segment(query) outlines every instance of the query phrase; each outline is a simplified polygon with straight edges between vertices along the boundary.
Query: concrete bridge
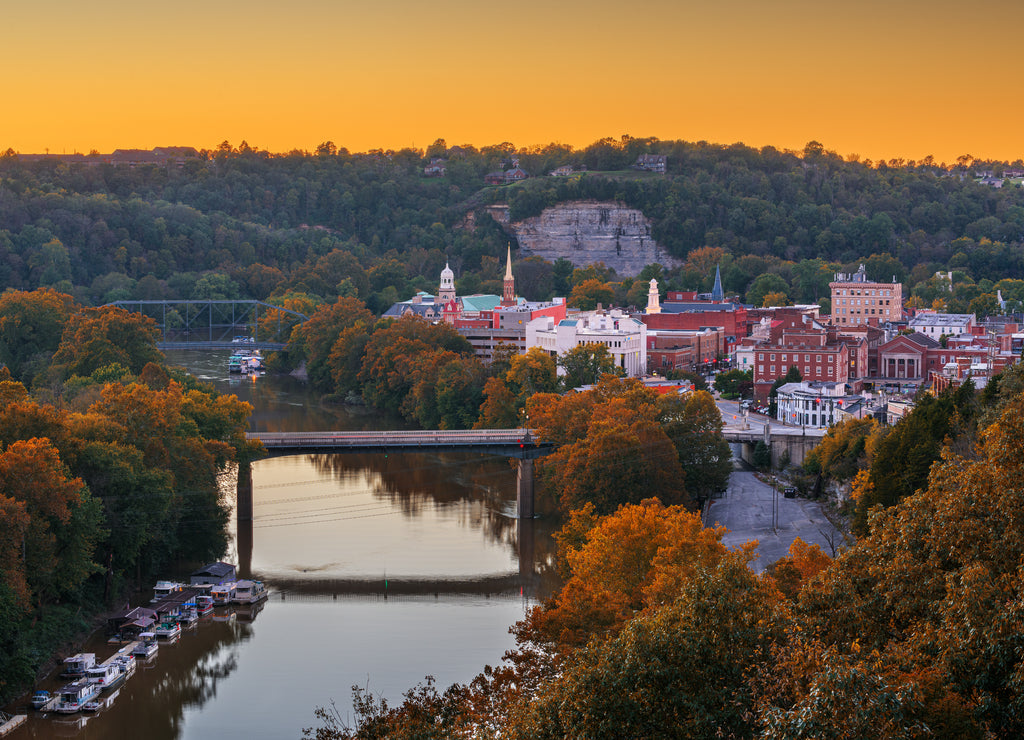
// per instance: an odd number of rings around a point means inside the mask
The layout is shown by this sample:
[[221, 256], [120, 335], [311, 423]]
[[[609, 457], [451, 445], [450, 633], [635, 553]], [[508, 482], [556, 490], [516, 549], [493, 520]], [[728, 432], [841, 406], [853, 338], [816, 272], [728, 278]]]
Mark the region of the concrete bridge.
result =
[[726, 425], [723, 429], [723, 435], [728, 442], [740, 444], [741, 456], [745, 462], [753, 464], [753, 452], [758, 442], [762, 442], [770, 449], [773, 467], [778, 468], [785, 457], [793, 464], [801, 464], [809, 451], [819, 444], [826, 431], [821, 429], [784, 424], [766, 419], [762, 421], [744, 421]]
[[[534, 515], [534, 460], [554, 451], [554, 445], [536, 440], [528, 428], [512, 429], [429, 431], [313, 432], [283, 433], [248, 433], [247, 439], [261, 441], [270, 457], [309, 454], [370, 452], [449, 451], [453, 450], [479, 452], [508, 457], [518, 460], [517, 486], [517, 511], [520, 519], [531, 519]], [[238, 519], [252, 519], [251, 467], [245, 466], [239, 473]], [[248, 494], [243, 493], [243, 476], [248, 476]]]

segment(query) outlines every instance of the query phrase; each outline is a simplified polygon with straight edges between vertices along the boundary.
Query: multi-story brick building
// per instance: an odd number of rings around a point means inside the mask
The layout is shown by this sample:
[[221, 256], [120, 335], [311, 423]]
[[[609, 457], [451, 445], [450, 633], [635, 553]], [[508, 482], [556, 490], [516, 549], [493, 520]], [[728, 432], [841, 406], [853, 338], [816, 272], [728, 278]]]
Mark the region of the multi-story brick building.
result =
[[889, 321], [900, 321], [904, 318], [903, 305], [902, 284], [895, 281], [888, 283], [868, 282], [863, 263], [857, 272], [852, 274], [836, 273], [834, 282], [830, 283], [831, 297], [831, 321], [834, 326], [845, 327], [864, 325], [876, 326]]
[[[803, 380], [839, 383], [848, 383], [851, 377], [850, 348], [852, 343], [860, 353], [860, 345], [840, 337], [835, 327], [825, 327], [808, 317], [797, 314], [775, 319], [772, 323], [769, 339], [753, 347], [754, 394], [756, 399], [765, 401], [772, 386], [776, 380], [786, 375], [791, 367], [796, 367]], [[854, 367], [859, 361], [856, 357]]]

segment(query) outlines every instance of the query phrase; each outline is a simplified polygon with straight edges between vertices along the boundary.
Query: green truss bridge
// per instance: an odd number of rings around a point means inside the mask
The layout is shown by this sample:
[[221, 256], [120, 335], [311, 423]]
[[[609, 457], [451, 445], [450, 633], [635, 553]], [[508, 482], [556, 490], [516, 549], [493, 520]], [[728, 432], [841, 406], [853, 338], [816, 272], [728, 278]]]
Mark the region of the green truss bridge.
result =
[[244, 346], [269, 351], [284, 349], [293, 326], [309, 320], [307, 316], [295, 311], [254, 300], [126, 300], [107, 304], [135, 313], [139, 313], [153, 319], [162, 333], [157, 347], [162, 350], [179, 349], [237, 349], [241, 339], [246, 339]]

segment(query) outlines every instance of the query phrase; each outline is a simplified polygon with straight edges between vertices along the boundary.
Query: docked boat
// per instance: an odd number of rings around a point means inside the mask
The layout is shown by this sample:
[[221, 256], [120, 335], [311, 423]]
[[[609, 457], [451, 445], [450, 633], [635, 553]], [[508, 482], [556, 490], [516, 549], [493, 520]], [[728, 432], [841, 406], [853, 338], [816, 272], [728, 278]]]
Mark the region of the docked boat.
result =
[[175, 621], [184, 625], [191, 625], [198, 621], [199, 617], [199, 613], [195, 602], [186, 602], [174, 616]]
[[121, 667], [127, 679], [129, 677], [135, 672], [137, 663], [135, 655], [127, 652], [116, 656], [111, 660], [117, 662]]
[[30, 702], [33, 709], [40, 711], [46, 710], [53, 700], [53, 697], [49, 691], [43, 690], [38, 690], [32, 694]]
[[212, 613], [214, 606], [214, 600], [212, 595], [198, 595], [195, 600], [197, 613], [200, 617]]
[[148, 659], [156, 654], [159, 646], [154, 633], [150, 632], [144, 632], [139, 635], [139, 641], [132, 651], [132, 655], [138, 658]]
[[235, 594], [233, 602], [237, 604], [249, 604], [256, 603], [265, 599], [269, 596], [263, 583], [259, 581], [242, 580], [237, 582], [235, 586]]
[[149, 603], [157, 603], [166, 599], [183, 588], [182, 584], [176, 582], [166, 581], [158, 581], [154, 588], [154, 596]]
[[234, 598], [236, 584], [232, 582], [214, 585], [211, 590], [211, 596], [214, 606], [225, 606], [231, 604]]
[[95, 654], [91, 653], [79, 653], [64, 660], [61, 676], [68, 678], [80, 678], [85, 676], [88, 670], [96, 665]]
[[233, 353], [228, 360], [228, 369], [229, 373], [243, 373], [243, 360], [241, 356]]
[[86, 680], [79, 680], [65, 686], [60, 690], [57, 703], [55, 707], [56, 713], [71, 714], [81, 711], [85, 704], [95, 699], [100, 694], [100, 687]]
[[103, 664], [90, 668], [87, 674], [87, 680], [99, 687], [100, 691], [107, 691], [118, 687], [123, 684], [127, 677], [126, 673], [119, 662], [112, 660]]
[[175, 621], [162, 621], [159, 626], [154, 629], [154, 634], [159, 638], [163, 638], [168, 639], [180, 636], [181, 632], [181, 627], [179, 623]]
[[95, 700], [84, 703], [81, 711], [86, 712], [96, 712], [100, 710], [103, 706], [103, 702], [98, 700]]

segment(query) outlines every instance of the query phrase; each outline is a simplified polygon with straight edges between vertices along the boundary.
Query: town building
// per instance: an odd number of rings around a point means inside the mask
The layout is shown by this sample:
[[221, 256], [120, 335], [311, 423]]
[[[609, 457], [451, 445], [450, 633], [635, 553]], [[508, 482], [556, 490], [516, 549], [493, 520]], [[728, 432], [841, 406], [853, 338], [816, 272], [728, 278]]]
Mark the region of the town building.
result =
[[618, 309], [607, 311], [600, 309], [590, 312], [582, 312], [558, 321], [553, 316], [543, 316], [530, 321], [526, 326], [526, 350], [537, 346], [557, 358], [579, 345], [595, 343], [604, 345], [611, 356], [616, 367], [621, 368], [628, 377], [640, 377], [647, 373], [646, 327], [642, 321], [630, 317]]
[[773, 384], [780, 378], [785, 376], [791, 367], [796, 367], [803, 381], [829, 382], [846, 384], [851, 381], [850, 342], [840, 337], [835, 327], [826, 327], [807, 316], [795, 313], [781, 315], [772, 322], [768, 339], [754, 346], [753, 378], [755, 399], [762, 402], [766, 400]]
[[738, 343], [748, 335], [748, 311], [742, 304], [725, 301], [721, 283], [720, 273], [716, 267], [715, 286], [710, 294], [702, 294], [695, 292], [669, 291], [664, 302], [657, 300], [657, 281], [652, 279], [649, 293], [647, 310], [639, 317], [647, 326], [648, 330], [662, 332], [699, 332], [709, 328], [722, 330], [724, 341], [720, 351], [722, 355], [731, 354]]
[[864, 325], [876, 326], [887, 321], [901, 321], [903, 317], [903, 303], [902, 284], [893, 279], [891, 283], [880, 283], [868, 281], [865, 270], [865, 265], [861, 264], [858, 271], [852, 274], [836, 273], [834, 282], [830, 283], [831, 299], [831, 321], [834, 326], [845, 327]]
[[716, 368], [720, 360], [724, 355], [725, 337], [724, 330], [719, 327], [705, 327], [699, 330], [647, 330], [646, 335], [648, 368], [650, 372], [659, 372], [663, 373], [673, 370], [702, 373], [708, 372]]
[[961, 314], [939, 313], [932, 311], [919, 311], [908, 321], [908, 328], [915, 332], [922, 334], [938, 341], [942, 337], [958, 336], [964, 334], [971, 334], [977, 322], [975, 314]]
[[843, 415], [843, 410], [863, 401], [860, 396], [846, 394], [846, 383], [836, 382], [803, 381], [796, 383], [787, 383], [777, 388], [776, 403], [776, 419], [804, 427], [817, 428], [827, 428], [841, 419]]

